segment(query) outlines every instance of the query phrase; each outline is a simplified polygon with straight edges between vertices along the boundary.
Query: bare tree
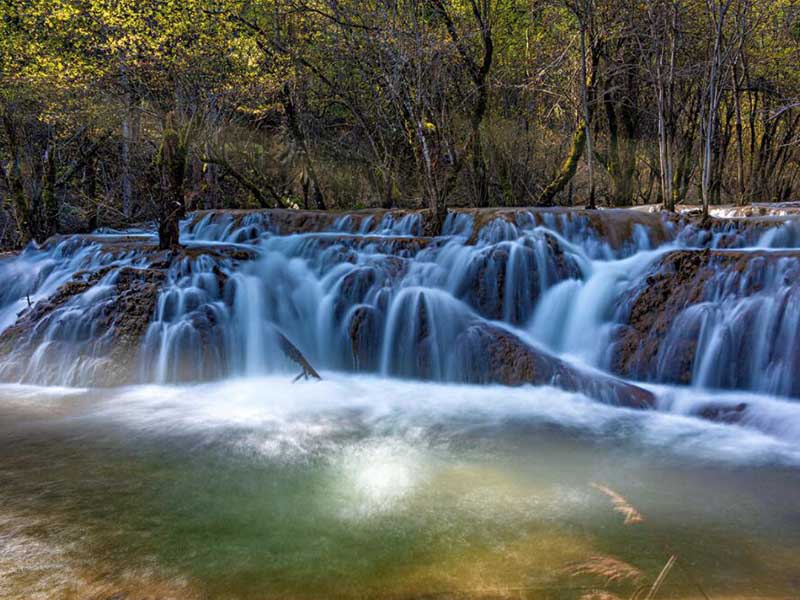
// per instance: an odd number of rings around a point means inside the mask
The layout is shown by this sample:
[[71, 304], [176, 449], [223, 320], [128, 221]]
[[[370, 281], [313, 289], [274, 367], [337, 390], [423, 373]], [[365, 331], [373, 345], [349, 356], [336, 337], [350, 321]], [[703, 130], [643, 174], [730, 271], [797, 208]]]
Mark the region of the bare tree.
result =
[[674, 211], [676, 198], [673, 187], [674, 167], [673, 163], [675, 126], [674, 122], [675, 114], [674, 99], [676, 68], [676, 59], [680, 33], [679, 29], [680, 7], [679, 0], [655, 0], [646, 4], [651, 46], [649, 53], [651, 57], [651, 77], [656, 99], [659, 155], [659, 175], [662, 201], [666, 210]]
[[456, 47], [475, 88], [475, 96], [474, 106], [470, 120], [471, 130], [469, 142], [471, 146], [472, 166], [477, 179], [476, 203], [481, 208], [489, 205], [489, 184], [480, 129], [488, 107], [488, 92], [487, 79], [491, 69], [494, 51], [494, 44], [492, 34], [492, 2], [488, 0], [469, 0], [469, 6], [478, 31], [481, 44], [481, 58], [479, 62], [473, 57], [464, 37], [460, 34], [451, 15], [451, 11], [446, 0], [433, 0], [446, 25], [449, 34]]
[[591, 30], [594, 13], [594, 0], [574, 0], [571, 7], [579, 22], [581, 75], [580, 80], [581, 103], [583, 122], [585, 130], [586, 160], [588, 169], [589, 189], [587, 208], [596, 209], [594, 166], [594, 146], [591, 125], [591, 117], [589, 93], [589, 61], [587, 49], [587, 36], [591, 36]]
[[734, 47], [727, 43], [725, 25], [733, 0], [706, 0], [707, 14], [713, 35], [708, 60], [707, 79], [702, 117], [703, 148], [702, 157], [701, 188], [703, 211], [703, 216], [708, 218], [712, 179], [712, 153], [716, 132], [719, 108], [723, 93], [722, 83], [726, 70], [730, 65], [730, 58]]

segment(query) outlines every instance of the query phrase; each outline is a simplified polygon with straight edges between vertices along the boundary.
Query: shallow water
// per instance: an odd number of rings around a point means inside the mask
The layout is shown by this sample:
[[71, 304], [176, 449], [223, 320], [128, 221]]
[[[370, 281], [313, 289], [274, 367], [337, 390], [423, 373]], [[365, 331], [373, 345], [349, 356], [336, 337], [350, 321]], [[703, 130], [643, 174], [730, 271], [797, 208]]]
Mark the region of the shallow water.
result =
[[[235, 380], [187, 387], [149, 386], [104, 390], [0, 386], [0, 598], [106, 597], [127, 593], [132, 597], [284, 598], [447, 597], [516, 598], [578, 598], [589, 588], [609, 588], [628, 598], [634, 587], [569, 575], [571, 567], [593, 555], [611, 555], [642, 569], [640, 584], [648, 588], [672, 553], [679, 558], [658, 598], [797, 597], [800, 590], [800, 454], [796, 433], [763, 423], [741, 426], [713, 424], [679, 413], [699, 391], [660, 389], [673, 412], [638, 412], [607, 406], [551, 388], [513, 388], [442, 385], [326, 373], [324, 382], [291, 384], [286, 377]], [[644, 522], [626, 525], [607, 492], [602, 485], [625, 497], [643, 516]], [[750, 403], [778, 401], [750, 396]]]

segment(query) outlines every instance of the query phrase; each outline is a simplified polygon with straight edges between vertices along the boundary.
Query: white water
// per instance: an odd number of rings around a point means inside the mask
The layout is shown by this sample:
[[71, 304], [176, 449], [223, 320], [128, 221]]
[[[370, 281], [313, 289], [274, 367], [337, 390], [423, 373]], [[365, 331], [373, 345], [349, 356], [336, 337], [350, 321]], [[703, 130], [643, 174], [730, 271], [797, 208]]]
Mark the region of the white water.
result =
[[[413, 455], [420, 449], [491, 430], [506, 431], [520, 426], [536, 429], [555, 428], [586, 439], [605, 440], [653, 457], [735, 465], [781, 464], [800, 467], [800, 406], [762, 396], [732, 393], [708, 397], [684, 390], [663, 388], [664, 412], [628, 410], [600, 404], [584, 396], [547, 387], [531, 388], [438, 384], [326, 373], [324, 381], [292, 384], [284, 377], [251, 378], [189, 386], [138, 386], [103, 392], [11, 385], [0, 386], [4, 415], [48, 417], [76, 426], [96, 424], [124, 428], [127, 440], [141, 436], [166, 438], [190, 435], [204, 444], [227, 445], [234, 451], [275, 461], [302, 461], [329, 447], [338, 437], [363, 434], [385, 440], [395, 449], [374, 449], [405, 478], [417, 477], [416, 468], [401, 466], [397, 453]], [[699, 420], [691, 415], [699, 400], [733, 405], [746, 400], [753, 408], [738, 428]], [[377, 463], [363, 463], [366, 479]]]
[[[479, 233], [475, 245], [468, 243], [474, 217], [465, 213], [450, 214], [442, 238], [422, 239], [420, 215], [336, 219], [322, 232], [285, 235], [267, 213], [254, 213], [237, 220], [228, 214], [211, 214], [183, 228], [183, 240], [191, 246], [209, 246], [221, 252], [181, 259], [171, 265], [137, 361], [141, 383], [188, 382], [292, 372], [294, 368], [281, 351], [276, 332], [286, 335], [317, 368], [454, 382], [475, 381], [485, 336], [473, 336], [476, 326], [512, 333], [524, 344], [537, 345], [578, 365], [608, 370], [615, 336], [625, 322], [631, 303], [666, 253], [683, 248], [737, 248], [743, 263], [728, 265], [722, 252], [710, 263], [713, 274], [703, 284], [702, 301], [680, 310], [661, 342], [657, 363], [630, 375], [652, 381], [673, 382], [672, 359], [690, 331], [697, 335], [690, 390], [659, 388], [660, 410], [681, 415], [698, 414], [708, 407], [748, 405], [744, 423], [779, 444], [797, 441], [800, 425], [792, 403], [749, 392], [797, 397], [800, 393], [799, 306], [797, 302], [800, 255], [780, 250], [798, 246], [797, 221], [772, 220], [763, 227], [749, 228], [736, 221], [724, 222], [710, 232], [658, 218], [631, 226], [626, 238], [613, 243], [596, 231], [588, 218], [560, 210], [492, 220]], [[88, 387], [108, 365], [109, 329], [96, 326], [113, 306], [116, 277], [122, 268], [144, 269], [152, 256], [130, 242], [128, 233], [99, 236], [66, 238], [0, 263], [0, 330], [10, 327], [31, 302], [45, 302], [66, 282], [96, 275], [94, 285], [43, 316], [11, 354], [0, 360], [0, 375], [4, 380]], [[599, 426], [613, 409], [565, 399], [549, 389], [548, 415], [569, 426], [573, 407]], [[486, 391], [463, 392], [477, 404], [493, 403], [506, 415], [517, 410]], [[172, 387], [124, 392], [126, 402], [138, 396], [170, 396]], [[506, 397], [536, 404], [537, 390], [505, 390]], [[241, 262], [224, 254], [233, 247], [255, 253], [255, 260]], [[739, 389], [743, 396], [711, 394], [705, 388]], [[650, 415], [648, 424], [685, 416]], [[225, 414], [234, 406], [220, 401], [217, 410]], [[141, 233], [134, 241], [140, 245], [153, 237]], [[234, 394], [237, 383], [216, 392]], [[663, 444], [654, 429], [649, 442]], [[324, 387], [323, 402], [335, 391]]]

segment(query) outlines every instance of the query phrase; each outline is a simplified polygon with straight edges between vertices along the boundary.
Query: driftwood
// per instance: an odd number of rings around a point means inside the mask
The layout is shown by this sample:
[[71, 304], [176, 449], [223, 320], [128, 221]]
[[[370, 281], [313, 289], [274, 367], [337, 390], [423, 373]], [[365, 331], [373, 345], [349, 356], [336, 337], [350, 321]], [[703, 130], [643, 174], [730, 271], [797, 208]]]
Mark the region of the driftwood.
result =
[[281, 333], [276, 331], [280, 346], [286, 357], [297, 364], [302, 368], [302, 372], [292, 381], [295, 382], [302, 378], [306, 379], [312, 377], [318, 380], [322, 379], [316, 370], [311, 365], [300, 351], [286, 336]]

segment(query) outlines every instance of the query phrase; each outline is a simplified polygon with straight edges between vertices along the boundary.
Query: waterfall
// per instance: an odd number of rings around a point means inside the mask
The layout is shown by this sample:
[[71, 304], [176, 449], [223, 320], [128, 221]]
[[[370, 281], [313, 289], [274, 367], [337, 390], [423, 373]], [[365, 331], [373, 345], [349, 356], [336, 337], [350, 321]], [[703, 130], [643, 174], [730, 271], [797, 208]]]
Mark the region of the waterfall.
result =
[[[451, 210], [439, 238], [424, 237], [424, 215], [416, 211], [335, 213], [279, 211], [210, 211], [191, 215], [181, 227], [185, 249], [176, 259], [157, 252], [149, 232], [107, 232], [58, 238], [0, 262], [0, 350], [0, 375], [4, 380], [71, 385], [96, 385], [131, 363], [139, 382], [173, 383], [294, 371], [281, 349], [278, 334], [286, 336], [318, 369], [364, 372], [441, 381], [482, 381], [472, 372], [488, 338], [511, 335], [517, 345], [543, 356], [645, 382], [675, 383], [800, 397], [799, 292], [800, 228], [793, 218], [726, 219], [704, 229], [682, 217], [621, 210], [499, 209], [494, 214]], [[146, 312], [135, 323], [135, 335], [123, 327], [122, 304]], [[671, 268], [677, 256], [692, 268]], [[120, 335], [135, 347], [118, 350]]]

